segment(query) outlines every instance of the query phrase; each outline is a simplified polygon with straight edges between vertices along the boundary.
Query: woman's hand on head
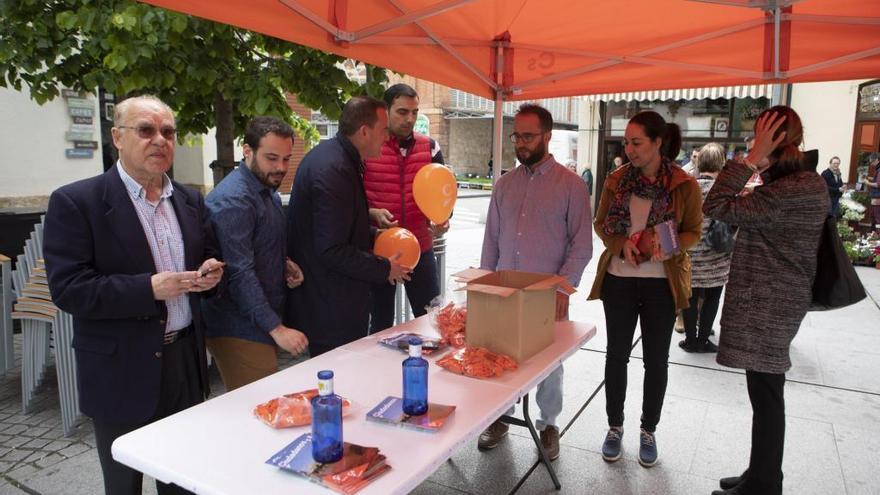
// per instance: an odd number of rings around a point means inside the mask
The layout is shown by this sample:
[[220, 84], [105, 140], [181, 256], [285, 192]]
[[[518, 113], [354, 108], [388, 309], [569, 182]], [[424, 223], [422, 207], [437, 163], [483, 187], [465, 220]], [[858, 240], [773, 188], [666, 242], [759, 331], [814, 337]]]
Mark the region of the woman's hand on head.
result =
[[759, 118], [755, 125], [755, 137], [753, 146], [750, 151], [746, 160], [748, 164], [760, 169], [764, 169], [769, 167], [762, 167], [761, 162], [771, 154], [785, 138], [786, 132], [781, 132], [774, 140], [773, 136], [786, 119], [785, 115], [778, 115], [775, 111]]

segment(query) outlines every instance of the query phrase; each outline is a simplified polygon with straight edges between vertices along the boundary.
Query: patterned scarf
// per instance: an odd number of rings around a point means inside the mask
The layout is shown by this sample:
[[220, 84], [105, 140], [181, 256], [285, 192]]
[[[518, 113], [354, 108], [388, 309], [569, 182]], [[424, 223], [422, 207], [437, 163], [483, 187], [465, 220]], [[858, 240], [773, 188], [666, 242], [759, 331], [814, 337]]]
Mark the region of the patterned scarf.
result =
[[604, 232], [608, 235], [628, 235], [628, 230], [631, 226], [630, 207], [631, 195], [652, 201], [651, 209], [646, 224], [646, 228], [651, 227], [673, 218], [673, 214], [669, 209], [671, 198], [669, 187], [672, 175], [672, 162], [664, 157], [661, 162], [656, 181], [650, 182], [643, 176], [638, 168], [630, 166], [621, 179], [616, 190], [605, 221]]

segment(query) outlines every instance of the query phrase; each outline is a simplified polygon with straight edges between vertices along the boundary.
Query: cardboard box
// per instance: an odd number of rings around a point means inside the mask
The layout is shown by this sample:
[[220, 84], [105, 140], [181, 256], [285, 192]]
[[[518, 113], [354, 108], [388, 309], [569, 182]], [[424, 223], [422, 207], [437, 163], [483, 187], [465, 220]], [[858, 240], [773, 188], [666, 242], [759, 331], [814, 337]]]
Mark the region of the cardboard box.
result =
[[467, 307], [466, 340], [468, 345], [481, 347], [510, 356], [518, 362], [523, 362], [553, 343], [555, 322], [556, 292], [561, 291], [570, 294], [576, 291], [564, 277], [553, 274], [507, 271], [490, 272], [486, 270], [470, 269], [454, 274], [457, 279], [466, 283], [462, 290], [467, 290]]

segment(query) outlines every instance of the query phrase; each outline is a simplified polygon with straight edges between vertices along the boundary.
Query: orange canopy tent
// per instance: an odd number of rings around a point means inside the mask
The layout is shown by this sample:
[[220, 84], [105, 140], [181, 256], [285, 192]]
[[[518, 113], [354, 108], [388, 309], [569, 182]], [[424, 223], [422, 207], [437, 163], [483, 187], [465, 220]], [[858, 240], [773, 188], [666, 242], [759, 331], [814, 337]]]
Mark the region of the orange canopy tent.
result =
[[[641, 90], [854, 79], [880, 77], [880, 0], [143, 0], [157, 6], [240, 27], [373, 64], [500, 101]], [[500, 167], [500, 105], [496, 103], [495, 164]]]

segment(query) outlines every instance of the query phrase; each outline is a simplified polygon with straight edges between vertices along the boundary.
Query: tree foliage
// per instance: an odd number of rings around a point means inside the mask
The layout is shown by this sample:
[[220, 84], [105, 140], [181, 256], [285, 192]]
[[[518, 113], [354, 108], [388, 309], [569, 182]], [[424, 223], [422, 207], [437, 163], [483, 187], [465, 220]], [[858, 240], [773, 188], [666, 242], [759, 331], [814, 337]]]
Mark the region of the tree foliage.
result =
[[[349, 79], [340, 65], [341, 57], [248, 31], [127, 0], [0, 0], [0, 85], [21, 90], [25, 87], [40, 105], [60, 95], [60, 87], [91, 91], [98, 86], [120, 97], [132, 94], [152, 93], [160, 97], [174, 109], [181, 134], [202, 134], [212, 127], [218, 127], [218, 135], [240, 136], [248, 119], [257, 115], [273, 115], [289, 121], [301, 135], [314, 142], [318, 134], [309, 124], [291, 111], [284, 97], [285, 92], [295, 93], [300, 102], [334, 119], [339, 117], [343, 103], [351, 96], [361, 94], [381, 95], [386, 77], [383, 68], [369, 67], [368, 84], [360, 84]], [[217, 111], [218, 106], [231, 106], [231, 122]]]

